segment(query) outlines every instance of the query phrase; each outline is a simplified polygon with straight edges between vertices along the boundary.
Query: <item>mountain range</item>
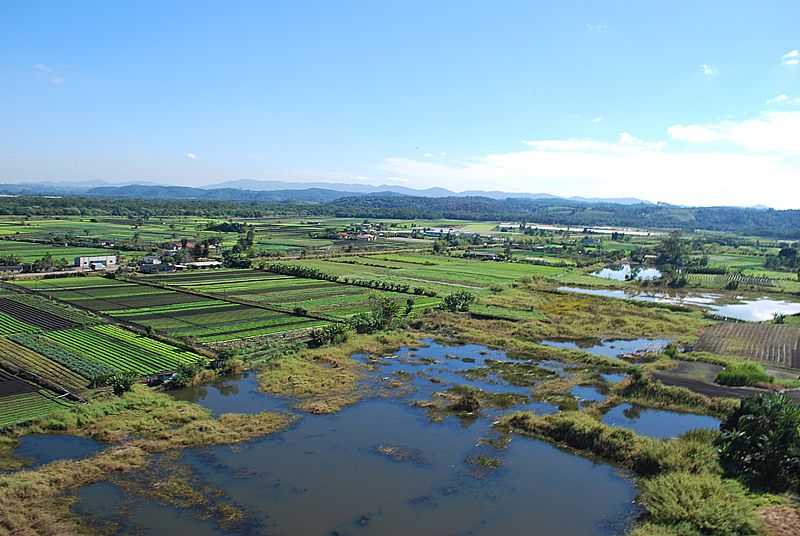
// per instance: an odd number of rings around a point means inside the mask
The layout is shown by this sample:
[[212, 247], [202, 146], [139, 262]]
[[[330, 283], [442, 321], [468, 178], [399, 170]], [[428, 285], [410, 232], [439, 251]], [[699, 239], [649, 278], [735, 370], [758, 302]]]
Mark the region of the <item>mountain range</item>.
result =
[[507, 199], [562, 199], [590, 203], [607, 203], [627, 205], [653, 203], [635, 198], [606, 198], [564, 197], [543, 193], [518, 193], [498, 191], [468, 191], [456, 192], [442, 188], [415, 189], [396, 185], [376, 185], [321, 182], [301, 182], [248, 180], [244, 179], [197, 187], [162, 185], [143, 183], [112, 185], [102, 182], [45, 182], [0, 184], [0, 193], [11, 195], [81, 195], [101, 197], [181, 199], [235, 201], [293, 201], [323, 203], [346, 197], [377, 194], [386, 195], [401, 195], [428, 198], [463, 197], [481, 197], [498, 200]]

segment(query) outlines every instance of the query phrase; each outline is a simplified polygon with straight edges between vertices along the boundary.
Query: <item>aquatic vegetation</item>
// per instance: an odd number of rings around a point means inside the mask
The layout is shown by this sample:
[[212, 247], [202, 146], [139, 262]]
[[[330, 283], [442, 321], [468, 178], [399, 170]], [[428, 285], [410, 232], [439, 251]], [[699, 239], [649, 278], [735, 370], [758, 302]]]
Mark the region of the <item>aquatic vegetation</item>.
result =
[[492, 375], [496, 375], [511, 385], [527, 387], [535, 385], [543, 379], [550, 378], [557, 376], [555, 372], [540, 367], [535, 363], [519, 361], [503, 361], [491, 359], [484, 360], [485, 367], [467, 369], [463, 374], [467, 379], [481, 379], [486, 378]]
[[72, 499], [63, 495], [71, 490], [106, 479], [111, 475], [143, 468], [150, 462], [152, 454], [188, 447], [239, 442], [268, 434], [286, 426], [293, 420], [290, 416], [274, 413], [250, 415], [227, 414], [215, 419], [205, 410], [196, 405], [177, 401], [164, 394], [153, 392], [143, 386], [137, 386], [123, 397], [97, 402], [59, 413], [16, 432], [19, 433], [58, 430], [77, 435], [86, 435], [113, 445], [93, 457], [79, 460], [54, 462], [33, 470], [24, 470], [0, 476], [0, 531], [25, 535], [34, 526], [42, 535], [82, 534], [88, 531], [68, 510]]
[[364, 379], [366, 367], [352, 358], [352, 354], [363, 353], [378, 355], [403, 345], [417, 345], [419, 337], [410, 332], [354, 336], [344, 343], [336, 346], [311, 349], [288, 355], [277, 357], [258, 369], [259, 389], [272, 394], [294, 397], [298, 400], [297, 408], [314, 413], [332, 413], [359, 400], [365, 394], [359, 387], [359, 383]]
[[738, 407], [739, 402], [734, 399], [711, 397], [696, 393], [684, 387], [667, 386], [637, 371], [628, 382], [623, 382], [615, 387], [617, 394], [626, 401], [649, 407], [712, 415], [724, 418]]

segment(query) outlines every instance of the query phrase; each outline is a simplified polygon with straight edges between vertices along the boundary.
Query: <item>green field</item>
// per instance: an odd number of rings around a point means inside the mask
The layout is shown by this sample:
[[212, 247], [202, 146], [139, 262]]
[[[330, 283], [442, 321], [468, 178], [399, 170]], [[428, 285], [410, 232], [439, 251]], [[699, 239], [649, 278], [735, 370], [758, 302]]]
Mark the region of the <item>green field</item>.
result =
[[459, 257], [407, 254], [376, 255], [324, 260], [301, 260], [292, 263], [315, 268], [327, 274], [331, 274], [350, 279], [367, 279], [387, 281], [421, 287], [434, 290], [440, 294], [445, 294], [461, 289], [479, 292], [488, 290], [494, 286], [506, 286], [524, 277], [557, 277], [569, 271], [569, 268], [522, 263], [512, 263], [472, 260]]
[[309, 279], [250, 270], [232, 270], [201, 273], [167, 274], [150, 278], [162, 283], [212, 294], [224, 298], [228, 297], [277, 306], [294, 310], [298, 308], [317, 315], [324, 315], [339, 319], [345, 319], [355, 314], [368, 311], [370, 297], [377, 294], [390, 298], [405, 304], [409, 299], [413, 300], [412, 308], [419, 309], [437, 304], [440, 300], [436, 298], [424, 296], [412, 296], [403, 293], [372, 289], [328, 281]]
[[323, 320], [204, 297], [167, 288], [160, 288], [123, 281], [96, 277], [19, 281], [20, 285], [37, 291], [62, 301], [90, 309], [117, 319], [155, 330], [171, 337], [187, 337], [202, 343], [218, 343], [306, 329], [326, 324]]
[[66, 409], [72, 406], [69, 402], [59, 399], [49, 391], [41, 391], [4, 397], [0, 397], [0, 429], [13, 425], [37, 419], [48, 415], [57, 411]]

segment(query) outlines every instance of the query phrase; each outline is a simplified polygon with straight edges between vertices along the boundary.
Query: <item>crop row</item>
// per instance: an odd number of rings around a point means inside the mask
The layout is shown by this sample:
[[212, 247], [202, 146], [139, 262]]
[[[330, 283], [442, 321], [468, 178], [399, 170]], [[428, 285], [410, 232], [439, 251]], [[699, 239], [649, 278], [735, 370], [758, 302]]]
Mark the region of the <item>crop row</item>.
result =
[[238, 307], [240, 305], [218, 300], [209, 299], [191, 302], [147, 307], [118, 310], [108, 313], [112, 316], [130, 318], [141, 316], [160, 315], [170, 315], [187, 313], [192, 314], [200, 311], [204, 312], [232, 307]]
[[29, 333], [38, 332], [39, 328], [21, 321], [5, 313], [0, 312], [0, 335], [8, 335], [16, 333]]
[[0, 297], [0, 311], [30, 325], [46, 329], [60, 329], [74, 327], [76, 323], [52, 313], [37, 308], [27, 304], [18, 302], [8, 298], [4, 298]]
[[200, 340], [205, 343], [214, 343], [258, 337], [318, 327], [328, 324], [326, 321], [307, 318], [299, 318], [295, 321], [276, 325], [216, 334], [200, 337]]
[[698, 350], [716, 353], [742, 356], [773, 363], [780, 366], [794, 368], [800, 368], [800, 328], [792, 326], [765, 324], [739, 323], [725, 323], [708, 328], [703, 332], [696, 345]]
[[92, 329], [61, 330], [48, 333], [47, 337], [72, 353], [76, 353], [114, 370], [136, 373], [146, 375], [175, 370], [185, 359], [177, 349], [170, 346], [171, 352], [154, 351], [147, 348], [137, 341], [123, 339], [113, 335], [109, 336]]
[[136, 334], [132, 332], [113, 325], [104, 325], [91, 327], [92, 330], [131, 344], [152, 352], [171, 358], [181, 363], [188, 364], [195, 363], [204, 359], [203, 357], [192, 352], [186, 351], [163, 342]]
[[22, 335], [14, 335], [9, 338], [13, 341], [62, 365], [75, 373], [88, 379], [90, 383], [113, 373], [113, 369], [103, 364], [82, 357], [80, 352], [74, 353], [69, 351], [43, 335], [26, 334]]
[[6, 297], [11, 300], [21, 303], [60, 317], [75, 323], [83, 325], [88, 325], [96, 323], [100, 321], [98, 317], [86, 312], [54, 301], [42, 296], [31, 294], [15, 293]]
[[88, 379], [76, 373], [69, 368], [45, 356], [12, 341], [0, 338], [0, 362], [5, 362], [33, 373], [54, 383], [74, 391], [79, 391], [87, 386]]
[[70, 404], [65, 401], [61, 401], [45, 391], [34, 392], [0, 398], [0, 428], [33, 420], [43, 417], [60, 410], [70, 407]]

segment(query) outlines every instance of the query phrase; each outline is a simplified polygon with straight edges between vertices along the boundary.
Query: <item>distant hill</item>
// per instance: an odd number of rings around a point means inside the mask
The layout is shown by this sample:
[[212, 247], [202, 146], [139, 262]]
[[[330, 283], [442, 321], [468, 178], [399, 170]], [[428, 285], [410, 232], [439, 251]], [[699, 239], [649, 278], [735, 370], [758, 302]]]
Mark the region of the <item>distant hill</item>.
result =
[[[417, 189], [394, 185], [381, 185], [375, 186], [366, 184], [318, 182], [296, 182], [252, 180], [238, 180], [225, 182], [208, 186], [209, 189], [226, 188], [236, 188], [255, 191], [274, 190], [324, 189], [355, 194], [380, 194], [389, 192], [409, 196], [438, 198], [447, 197], [484, 197], [492, 199], [520, 198], [525, 199], [564, 199], [560, 196], [544, 193], [518, 193], [495, 190], [490, 191], [476, 190], [457, 192], [442, 188]], [[650, 202], [635, 198], [597, 198], [571, 197], [566, 199], [587, 203], [602, 202], [621, 204], [646, 204]]]
[[245, 190], [234, 188], [205, 189], [189, 187], [170, 186], [129, 185], [127, 186], [107, 186], [89, 189], [83, 195], [95, 197], [154, 199], [196, 200], [215, 201], [257, 201], [266, 202], [297, 201], [315, 203], [322, 203], [352, 195], [351, 193], [315, 188], [289, 190], [259, 191]]

